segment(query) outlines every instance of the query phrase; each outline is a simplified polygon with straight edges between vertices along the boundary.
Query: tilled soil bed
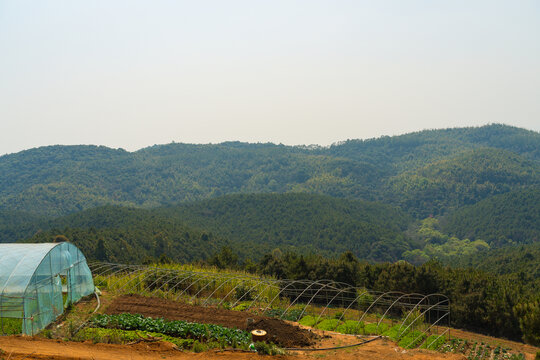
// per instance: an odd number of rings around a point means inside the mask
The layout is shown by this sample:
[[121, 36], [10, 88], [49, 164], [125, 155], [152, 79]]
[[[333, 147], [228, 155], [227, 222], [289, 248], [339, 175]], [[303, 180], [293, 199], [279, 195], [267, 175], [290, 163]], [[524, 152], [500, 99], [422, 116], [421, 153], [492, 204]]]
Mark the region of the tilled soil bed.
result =
[[[182, 320], [192, 322], [221, 325], [227, 327], [250, 331], [254, 329], [262, 329], [267, 332], [269, 340], [283, 347], [306, 347], [314, 344], [317, 336], [311, 332], [278, 319], [255, 315], [245, 312], [236, 311], [220, 308], [196, 306], [160, 298], [146, 297], [134, 294], [117, 297], [105, 310], [106, 314], [132, 313], [154, 318], [163, 318], [169, 320]], [[253, 323], [248, 327], [247, 323], [248, 318], [253, 319]]]

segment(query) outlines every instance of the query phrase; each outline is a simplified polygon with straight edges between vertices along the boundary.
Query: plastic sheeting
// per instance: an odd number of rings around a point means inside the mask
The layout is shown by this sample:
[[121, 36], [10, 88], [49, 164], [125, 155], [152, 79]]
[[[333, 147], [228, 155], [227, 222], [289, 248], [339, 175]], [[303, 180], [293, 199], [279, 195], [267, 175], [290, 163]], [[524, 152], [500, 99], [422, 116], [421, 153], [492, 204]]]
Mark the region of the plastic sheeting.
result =
[[[78, 301], [82, 297], [93, 293], [94, 286], [91, 272], [81, 251], [71, 243], [63, 242], [61, 243], [24, 244], [0, 244], [0, 318], [17, 318], [22, 319], [22, 333], [30, 335], [36, 334], [63, 313], [64, 305]], [[62, 289], [63, 285], [67, 291], [66, 304], [64, 304]]]

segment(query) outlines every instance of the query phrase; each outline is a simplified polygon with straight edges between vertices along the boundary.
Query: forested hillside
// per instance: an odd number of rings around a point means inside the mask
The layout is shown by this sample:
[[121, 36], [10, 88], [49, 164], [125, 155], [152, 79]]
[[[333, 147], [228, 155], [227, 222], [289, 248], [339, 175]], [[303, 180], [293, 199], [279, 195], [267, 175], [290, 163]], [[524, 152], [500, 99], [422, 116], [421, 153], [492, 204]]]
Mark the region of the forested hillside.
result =
[[[164, 255], [177, 262], [183, 262], [209, 258], [224, 246], [230, 247], [240, 259], [258, 259], [262, 253], [278, 248], [284, 251], [297, 251], [305, 254], [317, 253], [332, 257], [348, 250], [365, 259], [373, 261], [397, 261], [402, 253], [415, 247], [403, 233], [412, 219], [404, 213], [387, 205], [360, 201], [340, 199], [311, 194], [259, 194], [255, 195], [233, 195], [178, 206], [152, 209], [143, 209], [114, 206], [98, 207], [48, 221], [40, 220], [34, 223], [31, 229], [35, 235], [26, 240], [32, 242], [49, 242], [59, 235], [64, 236], [81, 248], [90, 259], [105, 258], [110, 261], [136, 263], [148, 258], [158, 258]], [[97, 243], [101, 239], [106, 250], [98, 255]], [[16, 239], [24, 238], [25, 232], [20, 232]]]
[[217, 237], [202, 230], [191, 228], [178, 219], [161, 216], [150, 210], [112, 206], [105, 206], [84, 211], [51, 221], [42, 222], [36, 226], [46, 229], [41, 231], [24, 241], [31, 242], [49, 242], [69, 240], [79, 247], [89, 259], [125, 263], [140, 263], [148, 259], [158, 259], [164, 256], [177, 262], [186, 262], [205, 259], [223, 247], [231, 244], [225, 239]]
[[536, 132], [499, 124], [487, 125], [489, 126], [430, 130], [421, 131], [398, 136], [384, 136], [376, 139], [360, 140], [348, 140], [332, 146], [325, 154], [329, 153], [333, 155], [367, 162], [379, 166], [383, 164], [397, 173], [409, 171], [447, 157], [451, 157], [468, 150], [487, 147], [508, 150], [531, 159], [540, 160], [540, 134]]
[[442, 231], [460, 237], [467, 237], [471, 239], [482, 239], [497, 246], [501, 246], [509, 244], [522, 244], [538, 242], [540, 238], [540, 187], [530, 188], [531, 189], [513, 191], [508, 193], [497, 195], [479, 202], [473, 205], [464, 207], [452, 213], [443, 219], [441, 223]]
[[356, 200], [339, 199], [311, 194], [250, 194], [248, 195], [233, 195], [164, 209], [160, 211], [170, 216], [183, 219], [189, 225], [205, 229], [236, 242], [253, 246], [248, 252], [254, 256], [262, 250], [268, 251], [274, 248], [289, 249], [297, 249], [303, 252], [321, 253], [332, 256], [348, 250], [361, 258], [376, 261], [397, 261], [404, 251], [411, 249], [412, 245], [403, 232], [412, 220], [410, 216], [399, 210], [387, 205]]
[[532, 244], [507, 246], [499, 249], [493, 249], [471, 256], [454, 257], [445, 261], [454, 267], [458, 267], [465, 268], [470, 267], [495, 274], [516, 274], [524, 281], [539, 281], [540, 277], [540, 242], [536, 242]]
[[423, 131], [406, 135], [366, 140], [352, 140], [329, 147], [311, 147], [231, 142], [213, 145], [172, 144], [155, 146], [131, 152], [95, 146], [52, 146], [33, 149], [0, 157], [0, 209], [23, 211], [42, 216], [55, 217], [102, 205], [112, 204], [149, 208], [211, 198], [233, 193], [310, 192], [345, 198], [380, 201], [399, 206], [405, 211], [420, 219], [430, 214], [444, 214], [462, 205], [471, 204], [492, 195], [539, 183], [538, 164], [540, 160], [540, 133], [503, 125], [489, 125], [483, 127]]
[[0, 210], [0, 243], [5, 242], [13, 242], [33, 235], [38, 230], [40, 226], [39, 224], [44, 220], [42, 217], [19, 211]]
[[416, 216], [423, 217], [430, 215], [440, 215], [465, 205], [469, 205], [494, 195], [499, 194], [540, 184], [540, 163], [508, 151], [488, 148], [469, 151], [447, 159], [437, 161], [415, 170], [405, 172], [389, 180], [389, 201], [395, 201], [404, 209]]

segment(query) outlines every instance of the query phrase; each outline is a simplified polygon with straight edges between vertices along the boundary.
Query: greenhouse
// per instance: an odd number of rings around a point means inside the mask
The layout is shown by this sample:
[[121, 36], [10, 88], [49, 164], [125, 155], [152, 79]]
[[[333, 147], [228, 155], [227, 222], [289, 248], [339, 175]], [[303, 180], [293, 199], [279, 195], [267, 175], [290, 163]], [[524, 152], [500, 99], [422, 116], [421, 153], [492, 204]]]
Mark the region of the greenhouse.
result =
[[59, 243], [23, 244], [0, 244], [0, 334], [6, 334], [6, 328], [13, 328], [15, 323], [21, 333], [29, 335], [34, 335], [47, 326], [63, 313], [65, 307], [94, 292], [94, 286], [91, 272], [84, 256], [78, 248], [69, 242]]

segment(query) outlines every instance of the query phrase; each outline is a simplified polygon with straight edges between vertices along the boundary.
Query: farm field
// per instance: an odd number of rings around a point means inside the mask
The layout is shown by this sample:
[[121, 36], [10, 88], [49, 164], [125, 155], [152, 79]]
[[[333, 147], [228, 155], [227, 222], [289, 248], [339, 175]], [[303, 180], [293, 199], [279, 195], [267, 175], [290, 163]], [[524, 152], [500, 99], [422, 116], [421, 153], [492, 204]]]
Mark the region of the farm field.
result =
[[[326, 348], [359, 343], [359, 337], [315, 329], [309, 329], [314, 335], [311, 344], [301, 342], [307, 339], [300, 334], [306, 334], [308, 328], [293, 322], [273, 319], [244, 312], [209, 307], [205, 308], [159, 298], [151, 298], [138, 295], [122, 295], [118, 296], [105, 293], [101, 298], [102, 306], [99, 312], [112, 315], [131, 312], [154, 317], [164, 317], [170, 320], [186, 320], [195, 322], [221, 324], [246, 329], [246, 321], [248, 317], [253, 318], [254, 324], [275, 326], [268, 329], [269, 334], [278, 334], [291, 342], [282, 342], [287, 346], [296, 345], [311, 348]], [[174, 344], [164, 341], [152, 342], [141, 342], [129, 344], [115, 344], [95, 343], [91, 340], [80, 342], [57, 339], [47, 339], [40, 336], [31, 337], [21, 336], [2, 336], [0, 340], [0, 359], [20, 360], [25, 359], [54, 359], [58, 360], [87, 359], [231, 359], [239, 360], [252, 359], [258, 355], [240, 350], [229, 350], [211, 349], [198, 353], [178, 349]], [[380, 338], [363, 345], [344, 349], [324, 351], [288, 351], [286, 355], [278, 355], [270, 358], [303, 360], [320, 359], [409, 359], [413, 360], [432, 359], [469, 359], [467, 355], [452, 353], [444, 353], [423, 349], [403, 349], [390, 339]], [[451, 328], [452, 337], [468, 340], [471, 344], [475, 342], [502, 346], [524, 354], [524, 359], [533, 360], [536, 352], [537, 348], [519, 343], [485, 336]], [[97, 305], [96, 298], [91, 298], [76, 305], [68, 317], [53, 326], [59, 329], [66, 329], [70, 322], [84, 314], [89, 314]]]
[[[172, 345], [164, 342], [145, 344], [141, 343], [132, 345], [100, 344], [69, 342], [37, 338], [9, 336], [11, 337], [0, 337], [0, 348], [6, 353], [2, 356], [13, 360], [32, 359], [52, 359], [57, 360], [92, 359], [96, 360], [109, 359], [131, 359], [135, 360], [142, 359], [210, 359], [237, 360], [252, 359], [257, 356], [252, 353], [227, 351], [209, 351], [202, 353], [180, 352], [174, 349]], [[391, 342], [382, 340], [378, 340], [359, 347], [342, 350], [308, 353], [298, 352], [287, 355], [280, 355], [271, 357], [277, 359], [293, 359], [300, 360], [323, 359], [408, 359], [412, 360], [443, 359], [465, 359], [463, 355], [453, 354], [443, 354], [427, 350], [408, 350], [404, 351]], [[341, 345], [358, 341], [354, 336], [337, 335], [321, 341], [320, 345], [324, 346]]]

